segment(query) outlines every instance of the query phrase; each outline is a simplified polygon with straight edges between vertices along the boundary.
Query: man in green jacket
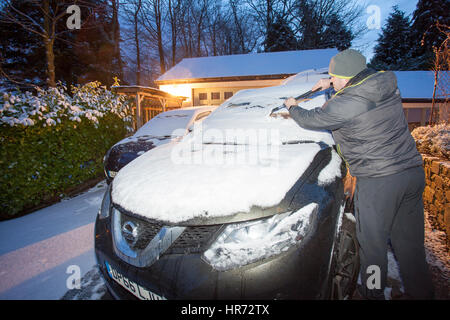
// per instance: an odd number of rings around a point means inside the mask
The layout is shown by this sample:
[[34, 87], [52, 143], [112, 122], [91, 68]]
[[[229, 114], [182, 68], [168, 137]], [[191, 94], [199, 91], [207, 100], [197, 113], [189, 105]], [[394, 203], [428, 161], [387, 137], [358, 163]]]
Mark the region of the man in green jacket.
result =
[[346, 162], [351, 175], [357, 178], [355, 194], [355, 210], [361, 267], [361, 294], [369, 299], [384, 299], [387, 274], [387, 248], [390, 241], [399, 264], [400, 272], [406, 293], [409, 297], [419, 299], [432, 299], [434, 294], [424, 250], [424, 220], [422, 195], [424, 188], [424, 172], [422, 166], [422, 158], [409, 131], [407, 122], [404, 115], [396, 77], [392, 71], [378, 72], [367, 67], [365, 57], [355, 50], [348, 49], [339, 53], [331, 59], [329, 67], [330, 79], [321, 79], [312, 89], [335, 87], [336, 94], [321, 107], [309, 110], [298, 107], [295, 99], [289, 98], [284, 102], [292, 118], [303, 128], [314, 130], [331, 130], [339, 152]]

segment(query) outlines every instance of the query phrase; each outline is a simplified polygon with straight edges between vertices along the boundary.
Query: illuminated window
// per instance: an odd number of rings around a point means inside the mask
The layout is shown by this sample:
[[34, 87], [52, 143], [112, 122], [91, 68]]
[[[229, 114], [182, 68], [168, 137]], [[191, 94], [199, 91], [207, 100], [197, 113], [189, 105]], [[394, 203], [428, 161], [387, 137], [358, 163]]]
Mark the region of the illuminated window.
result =
[[211, 95], [211, 99], [214, 100], [219, 100], [220, 98], [220, 92], [212, 92]]
[[224, 99], [227, 99], [233, 96], [233, 92], [224, 92]]

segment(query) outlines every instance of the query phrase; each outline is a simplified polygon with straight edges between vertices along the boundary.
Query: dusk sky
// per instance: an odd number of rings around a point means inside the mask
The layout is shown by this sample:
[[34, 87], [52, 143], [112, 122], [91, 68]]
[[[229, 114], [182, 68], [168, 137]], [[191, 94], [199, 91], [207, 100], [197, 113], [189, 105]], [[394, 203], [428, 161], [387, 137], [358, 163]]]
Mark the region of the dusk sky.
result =
[[[392, 11], [392, 7], [395, 5], [398, 5], [399, 9], [403, 11], [411, 17], [416, 7], [418, 0], [359, 0], [363, 6], [367, 9], [372, 5], [380, 7], [380, 13], [381, 27], [383, 27], [389, 15]], [[366, 56], [368, 61], [370, 60], [373, 55], [373, 49], [376, 44], [381, 28], [379, 29], [370, 29], [361, 39], [353, 41], [353, 47], [360, 50]], [[366, 12], [363, 17], [363, 21], [366, 22], [370, 17], [372, 15]]]

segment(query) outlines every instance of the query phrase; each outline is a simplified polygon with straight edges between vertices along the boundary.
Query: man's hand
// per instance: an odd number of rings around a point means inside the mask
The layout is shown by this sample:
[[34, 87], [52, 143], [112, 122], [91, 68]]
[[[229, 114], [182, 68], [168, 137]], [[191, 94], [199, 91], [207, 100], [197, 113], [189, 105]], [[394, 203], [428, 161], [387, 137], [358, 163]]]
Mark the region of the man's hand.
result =
[[311, 90], [314, 91], [321, 88], [323, 90], [328, 89], [331, 85], [331, 78], [327, 78], [329, 79], [321, 79], [313, 86]]
[[289, 111], [292, 106], [297, 106], [298, 104], [296, 100], [294, 99], [296, 98], [291, 97], [287, 99], [284, 102], [284, 104]]

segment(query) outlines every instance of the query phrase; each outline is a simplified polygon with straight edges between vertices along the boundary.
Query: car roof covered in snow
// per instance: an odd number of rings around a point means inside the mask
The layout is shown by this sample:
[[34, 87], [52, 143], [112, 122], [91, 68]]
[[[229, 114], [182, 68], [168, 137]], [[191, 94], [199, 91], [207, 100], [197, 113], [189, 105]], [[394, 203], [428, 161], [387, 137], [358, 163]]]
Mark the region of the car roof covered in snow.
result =
[[337, 49], [318, 49], [314, 50], [306, 50], [275, 52], [240, 54], [234, 55], [186, 58], [170, 69], [155, 81], [159, 81], [206, 78], [250, 76], [277, 75], [295, 74], [304, 70], [320, 68], [328, 66], [330, 60], [334, 55], [338, 53]]

